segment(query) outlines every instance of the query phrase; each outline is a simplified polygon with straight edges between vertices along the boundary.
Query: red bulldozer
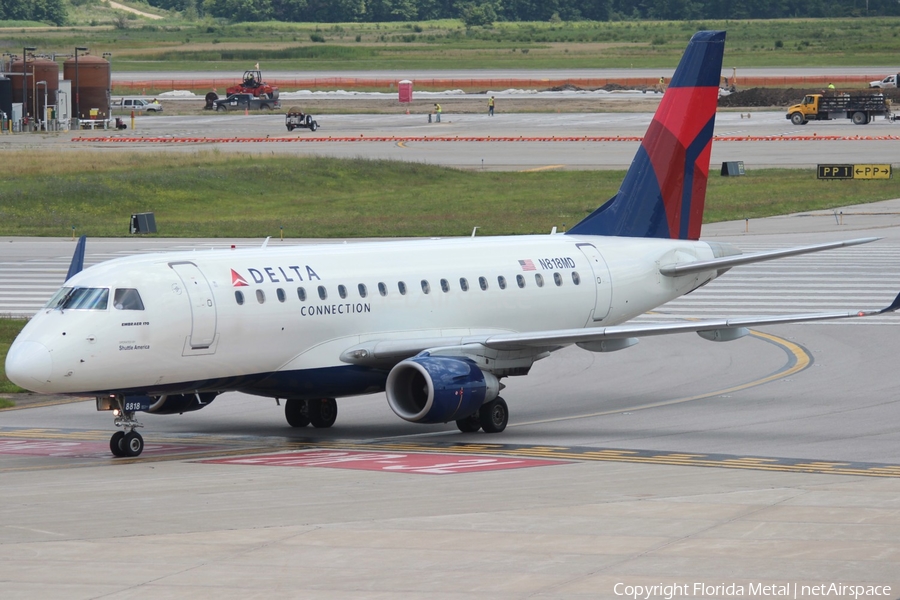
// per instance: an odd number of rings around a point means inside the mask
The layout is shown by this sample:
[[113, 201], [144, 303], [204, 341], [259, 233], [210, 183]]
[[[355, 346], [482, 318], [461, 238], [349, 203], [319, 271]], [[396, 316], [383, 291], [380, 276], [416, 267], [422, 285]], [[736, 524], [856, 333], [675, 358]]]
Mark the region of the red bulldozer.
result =
[[279, 91], [277, 87], [274, 87], [262, 81], [261, 71], [257, 69], [245, 71], [242, 82], [239, 84], [227, 88], [226, 92], [228, 96], [233, 94], [246, 93], [251, 94], [255, 97], [259, 98], [277, 100], [279, 96]]

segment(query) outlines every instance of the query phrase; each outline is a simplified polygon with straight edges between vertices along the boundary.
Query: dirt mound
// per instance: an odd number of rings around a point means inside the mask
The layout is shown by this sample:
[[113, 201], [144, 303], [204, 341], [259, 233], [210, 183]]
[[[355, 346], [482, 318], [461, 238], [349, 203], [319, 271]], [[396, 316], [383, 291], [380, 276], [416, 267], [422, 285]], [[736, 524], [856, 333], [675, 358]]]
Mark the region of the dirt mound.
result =
[[[807, 93], [822, 93], [823, 89], [800, 89], [790, 88], [786, 89], [774, 88], [752, 88], [743, 90], [719, 98], [718, 107], [786, 107], [800, 102]], [[900, 99], [900, 90], [890, 89], [882, 91], [895, 105]]]
[[567, 91], [583, 91], [585, 89], [570, 83], [566, 83], [559, 86], [554, 86], [546, 89], [546, 91], [554, 92]]

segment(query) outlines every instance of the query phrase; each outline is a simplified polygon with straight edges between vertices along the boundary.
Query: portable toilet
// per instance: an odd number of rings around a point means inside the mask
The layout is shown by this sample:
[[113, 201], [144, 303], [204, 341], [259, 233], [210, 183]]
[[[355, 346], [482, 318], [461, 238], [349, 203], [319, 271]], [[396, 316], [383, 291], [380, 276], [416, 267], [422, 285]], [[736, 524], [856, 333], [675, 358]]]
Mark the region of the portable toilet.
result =
[[412, 101], [413, 87], [413, 82], [409, 80], [403, 80], [398, 83], [398, 87], [399, 103], [409, 103]]

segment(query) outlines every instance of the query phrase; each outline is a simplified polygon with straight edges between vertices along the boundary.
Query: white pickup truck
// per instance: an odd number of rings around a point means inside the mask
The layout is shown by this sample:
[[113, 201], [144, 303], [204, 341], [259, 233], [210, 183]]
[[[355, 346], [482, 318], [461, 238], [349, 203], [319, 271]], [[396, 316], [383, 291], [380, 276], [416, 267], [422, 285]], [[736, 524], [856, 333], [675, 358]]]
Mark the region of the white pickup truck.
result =
[[893, 74], [887, 76], [883, 79], [879, 81], [873, 81], [869, 83], [869, 88], [879, 88], [883, 89], [888, 88], [897, 88], [898, 74]]
[[162, 112], [164, 107], [156, 101], [150, 101], [140, 98], [120, 98], [113, 100], [112, 109], [117, 110], [141, 112]]

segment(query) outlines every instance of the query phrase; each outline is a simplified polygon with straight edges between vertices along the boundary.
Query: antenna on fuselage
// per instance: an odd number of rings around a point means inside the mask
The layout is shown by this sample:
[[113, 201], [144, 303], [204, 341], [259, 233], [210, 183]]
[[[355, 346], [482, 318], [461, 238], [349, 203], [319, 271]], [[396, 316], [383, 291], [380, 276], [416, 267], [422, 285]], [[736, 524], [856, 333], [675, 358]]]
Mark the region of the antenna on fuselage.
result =
[[271, 238], [271, 236], [268, 236], [263, 243], [261, 247], [262, 249], [266, 248], [268, 243]]
[[84, 269], [84, 261], [86, 242], [86, 235], [81, 235], [78, 241], [71, 261], [65, 281], [67, 281]]
[[479, 227], [478, 226], [474, 226], [473, 229], [471, 236], [472, 237], [474, 238], [476, 236], [476, 232]]

